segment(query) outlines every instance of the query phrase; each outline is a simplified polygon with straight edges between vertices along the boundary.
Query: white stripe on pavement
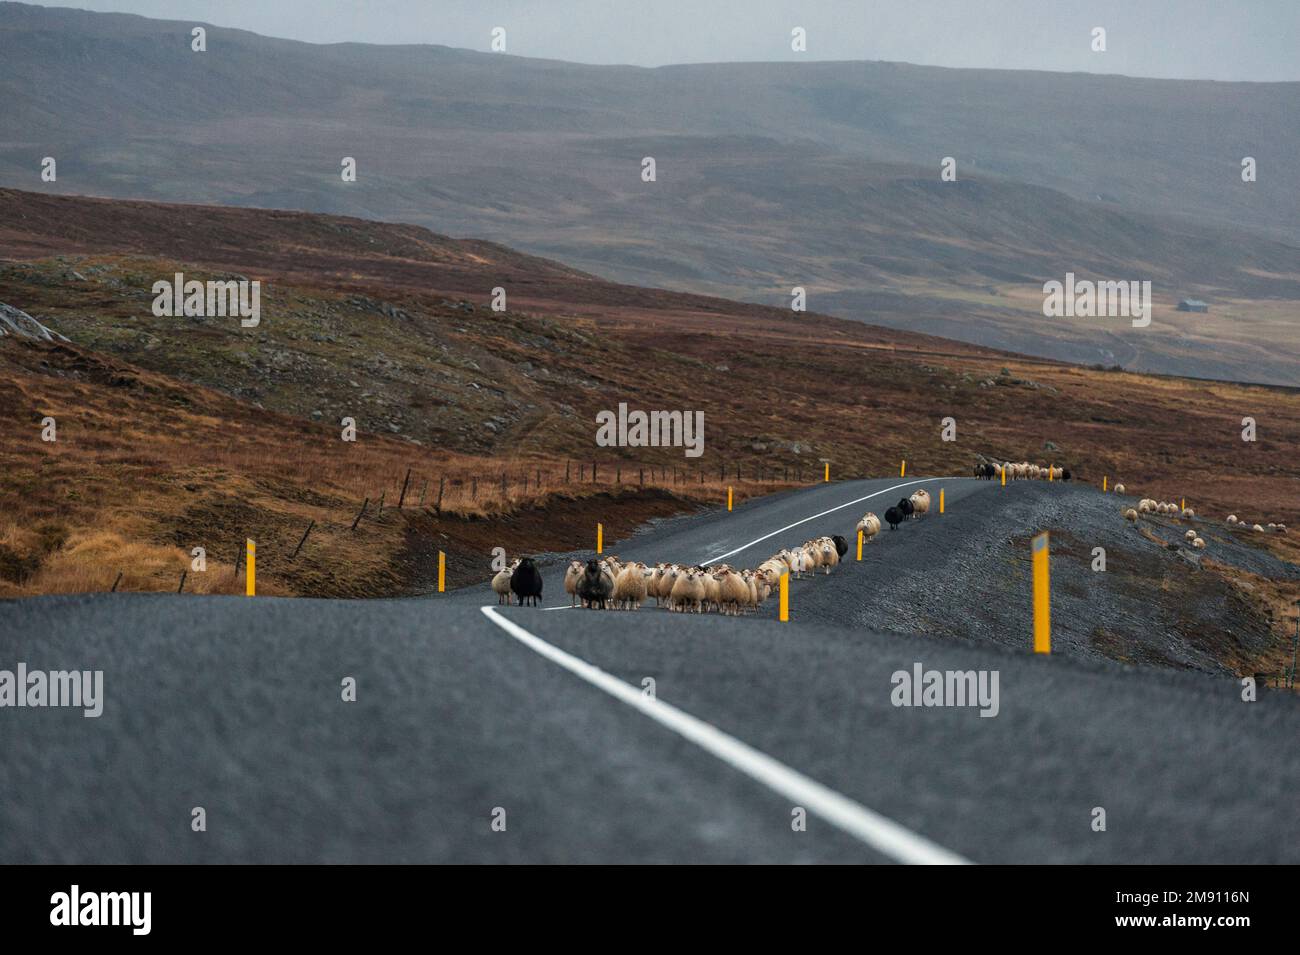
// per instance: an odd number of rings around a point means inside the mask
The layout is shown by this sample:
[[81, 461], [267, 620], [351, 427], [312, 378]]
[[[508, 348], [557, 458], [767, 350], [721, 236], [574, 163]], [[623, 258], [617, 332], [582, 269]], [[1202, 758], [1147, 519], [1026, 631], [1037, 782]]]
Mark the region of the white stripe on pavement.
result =
[[907, 486], [939, 480], [947, 481], [968, 480], [963, 478], [937, 478], [931, 477], [901, 483], [847, 502], [795, 522], [756, 539], [742, 546], [721, 554], [706, 559], [700, 562], [707, 565], [739, 553], [754, 545], [802, 524], [855, 504], [860, 503], [869, 499]]
[[501, 615], [493, 606], [482, 606], [481, 611], [498, 626], [527, 647], [693, 743], [734, 768], [893, 859], [908, 864], [970, 864], [968, 860], [802, 774], [703, 721], [620, 680], [597, 667], [545, 641]]

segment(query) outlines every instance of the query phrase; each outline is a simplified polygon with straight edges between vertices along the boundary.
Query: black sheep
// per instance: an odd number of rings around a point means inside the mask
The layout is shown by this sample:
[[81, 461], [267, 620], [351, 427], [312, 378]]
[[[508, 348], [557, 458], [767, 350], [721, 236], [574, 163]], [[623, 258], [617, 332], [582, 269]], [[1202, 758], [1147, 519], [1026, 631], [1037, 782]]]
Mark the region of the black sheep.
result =
[[905, 518], [902, 512], [896, 507], [890, 507], [885, 512], [885, 520], [890, 526], [890, 530], [896, 530]]
[[838, 535], [833, 535], [832, 540], [836, 548], [839, 557], [843, 559], [849, 548], [847, 540], [842, 536]]
[[532, 558], [523, 558], [511, 576], [510, 589], [516, 596], [520, 606], [528, 605], [536, 606], [542, 597], [543, 583], [542, 576]]
[[915, 508], [910, 499], [905, 497], [901, 499], [896, 509], [905, 517], [909, 518], [914, 517]]
[[1063, 469], [1062, 479], [1066, 481], [1070, 481], [1072, 476], [1070, 469]]
[[606, 601], [612, 596], [612, 585], [609, 578], [603, 573], [598, 560], [592, 559], [587, 562], [585, 571], [578, 581], [577, 586], [577, 593], [587, 608], [593, 608], [599, 603], [599, 609], [606, 609]]

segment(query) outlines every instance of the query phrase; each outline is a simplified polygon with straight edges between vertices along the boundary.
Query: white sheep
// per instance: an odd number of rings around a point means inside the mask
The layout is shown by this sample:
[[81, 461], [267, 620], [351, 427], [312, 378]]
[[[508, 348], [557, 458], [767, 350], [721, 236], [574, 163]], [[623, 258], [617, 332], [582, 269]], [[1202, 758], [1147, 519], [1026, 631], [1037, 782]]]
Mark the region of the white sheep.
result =
[[868, 512], [859, 522], [856, 529], [862, 533], [864, 543], [869, 542], [881, 531], [881, 523], [879, 518], [872, 512]]
[[1114, 488], [1114, 493], [1121, 495], [1125, 494], [1125, 486], [1122, 484], [1116, 484]]
[[741, 575], [725, 568], [719, 575], [720, 606], [723, 614], [738, 615], [744, 607], [750, 604], [752, 593], [748, 583]]
[[612, 595], [617, 576], [622, 568], [618, 558], [612, 556], [599, 562], [600, 572], [606, 583], [608, 591]]
[[1188, 529], [1184, 536], [1186, 541], [1191, 541], [1195, 540], [1198, 536], [1195, 530]]
[[636, 562], [630, 562], [616, 575], [613, 593], [614, 607], [618, 609], [639, 610], [647, 596], [647, 570], [645, 566]]
[[704, 593], [702, 611], [721, 610], [722, 606], [721, 587], [719, 573], [725, 571], [729, 572], [725, 566], [715, 571], [711, 569], [700, 575], [700, 579], [704, 585]]
[[814, 542], [814, 548], [817, 553], [818, 565], [825, 569], [825, 574], [829, 575], [832, 568], [836, 567], [840, 561], [838, 550], [830, 537], [823, 537]]
[[1129, 508], [1123, 511], [1123, 517], [1131, 523], [1135, 523], [1138, 519], [1138, 513], [1136, 509], [1132, 508]]
[[804, 572], [812, 569], [814, 564], [810, 555], [806, 553], [802, 547], [798, 547], [784, 550], [778, 555], [787, 563], [790, 572], [796, 579], [801, 578]]
[[1240, 522], [1235, 514], [1229, 514], [1226, 519], [1226, 523], [1230, 525], [1235, 525]]
[[921, 517], [928, 513], [931, 503], [930, 493], [922, 488], [913, 493], [909, 499], [913, 505], [915, 517]]
[[671, 595], [677, 579], [681, 574], [681, 568], [671, 564], [663, 567], [660, 571], [656, 587], [656, 597], [671, 610], [675, 608]]
[[585, 570], [585, 564], [578, 560], [572, 560], [566, 570], [564, 580], [564, 591], [571, 596], [571, 608], [576, 607], [578, 603], [577, 586]]
[[684, 572], [679, 574], [673, 584], [670, 599], [670, 609], [680, 612], [689, 612], [700, 613], [703, 609], [703, 604], [706, 597], [706, 586], [702, 578], [702, 573], [688, 567]]
[[1192, 547], [1199, 550], [1205, 549], [1206, 543], [1201, 537], [1197, 536], [1192, 540]]
[[511, 605], [511, 591], [510, 584], [514, 570], [519, 566], [520, 560], [516, 558], [509, 566], [495, 574], [491, 581], [492, 590], [498, 595], [498, 605]]
[[775, 587], [781, 575], [789, 571], [789, 565], [777, 555], [761, 563], [757, 572], [767, 583], [769, 587]]

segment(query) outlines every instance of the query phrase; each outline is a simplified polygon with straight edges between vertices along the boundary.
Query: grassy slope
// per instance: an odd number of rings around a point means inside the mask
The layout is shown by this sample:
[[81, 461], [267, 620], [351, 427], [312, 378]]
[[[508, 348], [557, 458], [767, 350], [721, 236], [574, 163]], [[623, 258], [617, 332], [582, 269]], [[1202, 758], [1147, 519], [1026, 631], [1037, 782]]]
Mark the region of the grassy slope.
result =
[[[648, 490], [634, 494], [630, 472], [619, 485], [612, 470], [595, 482], [563, 479], [566, 462], [552, 456], [471, 456], [416, 446], [401, 438], [364, 435], [355, 443], [342, 442], [337, 429], [266, 411], [208, 388], [188, 384], [75, 346], [0, 338], [0, 400], [16, 421], [0, 443], [0, 596], [108, 590], [122, 571], [121, 590], [175, 590], [189, 565], [193, 546], [207, 549], [207, 571], [188, 575], [186, 591], [236, 593], [244, 588], [234, 564], [246, 536], [257, 540], [260, 593], [362, 597], [404, 593], [431, 587], [439, 548], [447, 552], [450, 585], [480, 579], [492, 547], [544, 549], [588, 546], [593, 531], [588, 503], [599, 511], [613, 540], [644, 521], [719, 499], [719, 487], [647, 476]], [[739, 499], [782, 485], [735, 482]], [[40, 421], [50, 415], [57, 421], [57, 441], [42, 442]], [[554, 523], [518, 520], [537, 511], [564, 516]], [[317, 523], [297, 559], [291, 556], [310, 520]], [[404, 509], [395, 509], [408, 468], [412, 473]], [[372, 502], [354, 531], [350, 528], [366, 497]], [[444, 482], [442, 508], [436, 508], [440, 482]]]

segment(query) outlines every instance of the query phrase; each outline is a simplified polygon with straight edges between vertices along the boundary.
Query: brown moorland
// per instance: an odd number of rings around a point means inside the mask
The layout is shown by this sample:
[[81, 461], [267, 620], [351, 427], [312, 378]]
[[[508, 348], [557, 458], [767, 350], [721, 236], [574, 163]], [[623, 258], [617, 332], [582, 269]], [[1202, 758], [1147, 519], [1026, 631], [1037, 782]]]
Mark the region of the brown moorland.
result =
[[[433, 550], [447, 551], [451, 583], [479, 580], [491, 546], [558, 551], [590, 545], [593, 494], [612, 540], [648, 518], [720, 501], [728, 484], [745, 496], [819, 478], [824, 458], [838, 477], [892, 474], [905, 457], [911, 473], [966, 474], [978, 456], [1061, 463], [1086, 482], [1123, 481], [1130, 492], [1186, 500], [1203, 514], [1300, 523], [1295, 452], [1300, 443], [1300, 390], [1150, 376], [1031, 359], [843, 320], [610, 283], [491, 244], [446, 239], [416, 228], [294, 213], [36, 196], [0, 190], [0, 301], [25, 310], [72, 340], [70, 345], [3, 339], [0, 401], [14, 421], [0, 439], [0, 592], [11, 595], [73, 590], [128, 589], [174, 590], [195, 546], [208, 546], [210, 572], [188, 578], [185, 589], [234, 590], [234, 558], [245, 536], [258, 538], [262, 588], [268, 593], [370, 596], [427, 590]], [[265, 281], [262, 325], [246, 331], [231, 319], [156, 318], [150, 311], [151, 283], [177, 271], [199, 279], [235, 272]], [[706, 415], [705, 457], [693, 461], [676, 449], [594, 448], [594, 414], [624, 402], [647, 409], [701, 409]], [[342, 443], [336, 422], [353, 411], [360, 440]], [[41, 442], [39, 422], [48, 414], [58, 421], [59, 441]], [[1294, 562], [1293, 537], [1259, 541]], [[497, 284], [510, 292], [508, 312], [486, 307]], [[950, 415], [959, 423], [956, 443], [940, 440], [940, 421]], [[1256, 418], [1258, 441], [1241, 441], [1242, 417]], [[317, 522], [297, 559], [289, 556], [312, 520]], [[349, 527], [367, 497], [373, 502], [354, 533]], [[409, 468], [407, 499], [394, 510]]]

